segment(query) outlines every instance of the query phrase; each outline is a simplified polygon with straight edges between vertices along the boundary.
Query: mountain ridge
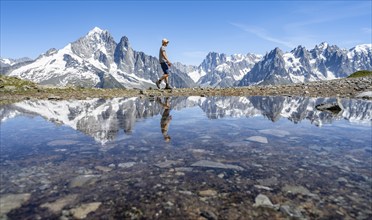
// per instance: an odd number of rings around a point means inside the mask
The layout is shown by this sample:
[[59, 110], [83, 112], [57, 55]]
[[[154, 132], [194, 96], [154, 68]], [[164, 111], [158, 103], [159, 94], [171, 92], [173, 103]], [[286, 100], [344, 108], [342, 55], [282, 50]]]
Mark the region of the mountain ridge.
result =
[[[284, 52], [278, 47], [262, 56], [250, 53], [229, 55], [223, 53], [209, 52], [199, 66], [185, 65], [181, 63], [175, 63], [171, 68], [170, 82], [173, 87], [179, 88], [202, 87], [228, 87], [254, 85], [269, 85], [316, 81], [343, 78], [358, 70], [372, 70], [372, 44], [365, 44], [357, 45], [349, 50], [341, 49], [337, 46], [322, 42], [313, 49], [309, 50], [300, 45], [289, 52]], [[117, 44], [108, 31], [95, 27], [84, 36], [58, 50], [53, 48], [42, 54], [33, 61], [22, 62], [14, 66], [1, 67], [2, 74], [24, 78], [42, 84], [47, 84], [61, 86], [71, 85], [75, 86], [107, 88], [115, 87], [120, 88], [155, 88], [155, 81], [163, 74], [157, 58], [135, 50], [131, 46], [128, 38], [124, 35]]]

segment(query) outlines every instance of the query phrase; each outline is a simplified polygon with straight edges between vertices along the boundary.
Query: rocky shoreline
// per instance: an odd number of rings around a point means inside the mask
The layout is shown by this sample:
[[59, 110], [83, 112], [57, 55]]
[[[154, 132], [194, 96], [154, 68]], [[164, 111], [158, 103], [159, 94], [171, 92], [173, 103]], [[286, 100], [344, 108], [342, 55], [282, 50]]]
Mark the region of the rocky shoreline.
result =
[[83, 88], [69, 87], [61, 88], [44, 86], [31, 83], [23, 85], [18, 87], [10, 85], [6, 85], [3, 78], [1, 78], [0, 85], [0, 93], [1, 97], [0, 104], [8, 104], [23, 100], [34, 99], [40, 99], [59, 100], [101, 98], [128, 97], [141, 97], [170, 96], [174, 97], [181, 96], [292, 96], [315, 97], [329, 97], [352, 98], [357, 98], [372, 99], [372, 77], [351, 78], [347, 78], [324, 81], [320, 81], [305, 83], [301, 83], [282, 85], [252, 86], [245, 87], [223, 88], [175, 88], [171, 90], [157, 89], [152, 88], [140, 90], [141, 89], [111, 89], [89, 88]]

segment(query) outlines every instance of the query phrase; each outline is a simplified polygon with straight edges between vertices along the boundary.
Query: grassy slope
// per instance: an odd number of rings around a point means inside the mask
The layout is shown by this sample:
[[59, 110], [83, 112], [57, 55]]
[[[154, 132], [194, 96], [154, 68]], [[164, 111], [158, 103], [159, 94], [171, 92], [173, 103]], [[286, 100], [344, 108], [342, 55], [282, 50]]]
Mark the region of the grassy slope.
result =
[[27, 88], [37, 88], [37, 84], [30, 81], [19, 79], [19, 78], [2, 75], [0, 73], [0, 88], [9, 87], [14, 87], [14, 89], [21, 89], [26, 87]]
[[372, 71], [364, 70], [360, 71], [358, 71], [348, 76], [347, 78], [363, 77], [372, 76]]

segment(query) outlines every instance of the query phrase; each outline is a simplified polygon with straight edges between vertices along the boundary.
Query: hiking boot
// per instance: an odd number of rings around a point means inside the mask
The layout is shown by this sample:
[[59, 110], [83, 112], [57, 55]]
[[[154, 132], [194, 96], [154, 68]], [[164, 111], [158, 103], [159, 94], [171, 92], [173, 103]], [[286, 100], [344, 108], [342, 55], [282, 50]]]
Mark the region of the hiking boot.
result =
[[165, 90], [166, 89], [173, 89], [168, 85], [170, 84], [166, 84]]
[[160, 89], [160, 83], [162, 83], [158, 80], [157, 79], [156, 84], [157, 88]]

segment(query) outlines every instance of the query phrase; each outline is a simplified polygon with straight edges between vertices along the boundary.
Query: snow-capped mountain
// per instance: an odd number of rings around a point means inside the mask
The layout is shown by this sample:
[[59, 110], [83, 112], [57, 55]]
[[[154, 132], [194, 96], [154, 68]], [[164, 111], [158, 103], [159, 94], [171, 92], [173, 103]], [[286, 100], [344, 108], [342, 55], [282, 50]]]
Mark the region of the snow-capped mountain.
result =
[[18, 68], [23, 65], [25, 65], [31, 62], [33, 60], [27, 57], [23, 57], [23, 58], [16, 59], [6, 58], [0, 58], [0, 70], [1, 68], [0, 74], [4, 74], [12, 69], [14, 69]]
[[0, 58], [0, 67], [7, 67], [15, 65], [19, 63], [26, 62], [26, 61], [30, 61], [33, 60], [27, 57], [23, 57], [23, 58], [16, 59], [6, 58]]
[[314, 49], [308, 51], [305, 47], [299, 46], [290, 52], [284, 53], [278, 48], [276, 48], [264, 56], [243, 78], [237, 85], [242, 86], [262, 84], [282, 84], [326, 80], [346, 77], [352, 73], [361, 70], [372, 70], [372, 44], [367, 44], [359, 45], [349, 50], [341, 49], [334, 45], [332, 46], [324, 42], [319, 45], [316, 45]]
[[[199, 66], [189, 66], [178, 63], [174, 63], [171, 68], [170, 81], [171, 86], [179, 88], [202, 86], [203, 87], [223, 87], [242, 86], [262, 84], [281, 84], [333, 79], [345, 77], [358, 70], [372, 70], [372, 44], [362, 44], [348, 50], [333, 46], [323, 42], [310, 51], [301, 45], [289, 52], [283, 52], [278, 47], [263, 56], [248, 53], [244, 55], [238, 54], [229, 56], [225, 54], [210, 52]], [[144, 88], [155, 87], [155, 81], [163, 74], [157, 58], [135, 50], [131, 46], [127, 37], [123, 36], [117, 44], [108, 31], [96, 27], [86, 35], [58, 50], [53, 48], [41, 55], [33, 61], [20, 62], [16, 64], [11, 59], [1, 59], [1, 73], [33, 81], [42, 84], [50, 84], [60, 86], [73, 85], [77, 86], [109, 88], [113, 87], [138, 88]]]
[[224, 87], [230, 87], [234, 85], [237, 81], [241, 80], [246, 73], [261, 59], [261, 55], [249, 54], [244, 55], [238, 54], [227, 56], [226, 54], [220, 53], [210, 52], [206, 57], [199, 67], [193, 71], [189, 72], [190, 77], [201, 86]]
[[[157, 58], [147, 55], [142, 52], [138, 52], [132, 49], [127, 37], [122, 37], [119, 43], [116, 43], [108, 31], [95, 27], [85, 36], [59, 50], [55, 49], [51, 49], [41, 55], [33, 62], [29, 64], [8, 72], [7, 74], [11, 76], [16, 76], [42, 84], [49, 84], [61, 86], [71, 85], [87, 87], [95, 87], [108, 88], [115, 87], [138, 88], [146, 88], [155, 86], [154, 82], [162, 75], [162, 72]], [[190, 87], [195, 85], [187, 74], [177, 70], [173, 67], [177, 73], [170, 76], [171, 86], [178, 87]]]
[[[120, 131], [130, 133], [133, 129], [138, 119], [152, 117], [161, 114], [163, 107], [156, 102], [136, 97], [131, 98], [116, 98], [109, 100], [99, 99], [67, 101], [27, 100], [22, 102], [0, 107], [0, 121], [3, 122], [19, 115], [39, 115], [52, 122], [59, 124], [63, 124], [91, 136], [98, 142], [103, 144], [110, 140], [114, 140]], [[179, 97], [170, 99], [171, 108], [179, 111], [186, 108], [199, 106], [206, 114], [207, 118], [216, 119], [226, 117], [250, 117], [263, 116], [269, 120], [276, 122], [281, 118], [286, 118], [295, 123], [305, 120], [309, 120], [312, 124], [319, 126], [326, 124], [331, 123], [335, 120], [340, 120], [344, 119], [354, 123], [364, 124], [370, 127], [372, 102], [363, 100], [352, 100], [344, 99], [339, 102], [343, 107], [343, 111], [338, 115], [333, 115], [330, 113], [319, 111], [314, 106], [323, 103], [332, 103], [336, 101], [335, 99], [327, 99], [323, 98], [319, 99], [304, 97], [255, 97]]]

